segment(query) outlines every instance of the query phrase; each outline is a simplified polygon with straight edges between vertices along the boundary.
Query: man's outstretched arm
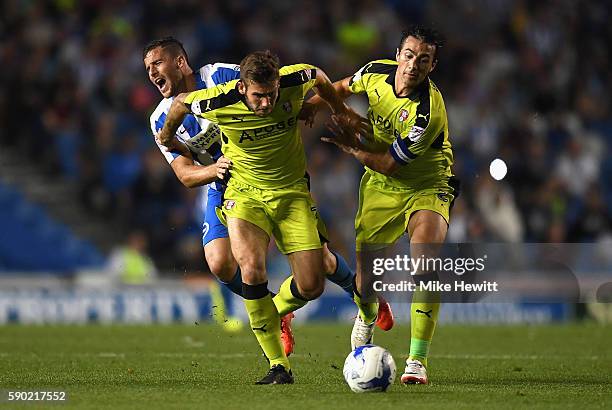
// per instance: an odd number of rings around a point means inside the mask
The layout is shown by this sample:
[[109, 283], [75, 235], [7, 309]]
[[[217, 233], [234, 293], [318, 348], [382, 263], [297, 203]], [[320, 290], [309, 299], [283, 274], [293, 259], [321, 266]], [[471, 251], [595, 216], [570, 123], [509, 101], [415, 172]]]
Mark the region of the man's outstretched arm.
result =
[[332, 84], [328, 77], [323, 70], [317, 68], [316, 81], [314, 88], [316, 94], [304, 102], [300, 115], [300, 119], [304, 121], [307, 126], [312, 127], [316, 115], [321, 108], [327, 103], [334, 113], [346, 113], [351, 111], [343, 101], [352, 94], [348, 88], [348, 81], [350, 78], [346, 79], [346, 89], [342, 84], [344, 80]]
[[328, 128], [334, 136], [333, 138], [322, 138], [323, 141], [334, 144], [345, 152], [354, 156], [360, 163], [377, 172], [390, 176], [394, 174], [399, 169], [400, 165], [393, 156], [390, 150], [379, 151], [370, 149], [359, 140], [359, 136], [364, 140], [373, 140], [373, 135], [363, 135], [364, 130], [360, 136], [355, 132], [354, 128], [347, 123], [348, 119], [344, 117], [332, 116], [332, 123], [327, 124]]
[[330, 107], [333, 113], [343, 113], [350, 109], [344, 103], [344, 98], [338, 92], [324, 71], [318, 68], [316, 69], [316, 79], [314, 87], [315, 94], [309, 101], [318, 96], [319, 100], [317, 107], [325, 103]]
[[226, 180], [232, 167], [231, 161], [222, 155], [215, 163], [205, 166], [194, 164], [193, 160], [185, 156], [179, 156], [170, 164], [177, 177], [184, 186], [191, 188], [205, 185], [218, 180]]

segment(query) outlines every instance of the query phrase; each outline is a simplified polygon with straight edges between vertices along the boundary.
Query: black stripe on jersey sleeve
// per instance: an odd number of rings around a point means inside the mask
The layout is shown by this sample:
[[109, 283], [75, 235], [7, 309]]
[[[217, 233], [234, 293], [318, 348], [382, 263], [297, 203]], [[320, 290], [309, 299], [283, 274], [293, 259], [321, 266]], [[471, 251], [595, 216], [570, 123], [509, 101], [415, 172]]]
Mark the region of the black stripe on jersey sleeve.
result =
[[[408, 135], [404, 136], [399, 136], [390, 147], [390, 151], [395, 160], [402, 165], [406, 165], [418, 157], [418, 155], [412, 152], [408, 147], [413, 142], [410, 138], [412, 133], [420, 139], [428, 126], [430, 121], [429, 79], [425, 79], [425, 84], [420, 84], [413, 94], [420, 99], [416, 109], [416, 117], [415, 122]], [[438, 144], [443, 144], [444, 133], [442, 132], [431, 145]]]
[[444, 139], [444, 131], [440, 133], [432, 143], [430, 146], [433, 148], [437, 149], [441, 149], [443, 145]]
[[[388, 75], [392, 74], [394, 75], [398, 65], [391, 64], [379, 63], [372, 62], [365, 65], [362, 71], [361, 75], [368, 74], [386, 74]], [[349, 86], [353, 85], [356, 74], [350, 77]], [[392, 86], [394, 84], [390, 83]]]
[[364, 75], [365, 73], [376, 74], [390, 74], [395, 72], [397, 68], [397, 65], [393, 64], [377, 63], [370, 63], [366, 68], [364, 71]]
[[316, 77], [316, 69], [310, 69], [302, 70], [292, 73], [284, 75], [280, 77], [280, 88], [287, 88], [301, 85], [306, 83], [312, 79]]
[[[234, 104], [241, 101], [242, 97], [236, 88], [235, 88], [225, 93], [216, 96], [209, 99], [201, 100], [197, 102], [199, 105], [199, 112], [201, 113], [208, 112]], [[186, 104], [189, 109], [193, 112], [197, 114], [198, 112], [197, 107], [194, 111], [193, 103], [191, 104]]]
[[[426, 129], [430, 121], [430, 108], [429, 87], [429, 83], [427, 86], [421, 88], [419, 95], [419, 102], [416, 111], [416, 117], [414, 125], [423, 129]], [[424, 80], [428, 83], [428, 79]]]

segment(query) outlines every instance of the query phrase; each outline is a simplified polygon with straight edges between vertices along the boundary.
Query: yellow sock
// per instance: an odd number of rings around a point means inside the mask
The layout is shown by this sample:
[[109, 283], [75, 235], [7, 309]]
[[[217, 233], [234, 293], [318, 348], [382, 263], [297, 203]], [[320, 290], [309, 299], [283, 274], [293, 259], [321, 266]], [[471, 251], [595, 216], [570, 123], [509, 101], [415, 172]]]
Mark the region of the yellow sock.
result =
[[281, 285], [278, 294], [275, 295], [273, 299], [274, 305], [275, 305], [279, 315], [281, 317], [302, 307], [307, 304], [308, 301], [293, 294], [298, 290], [292, 291], [291, 284], [294, 276], [289, 276]]
[[361, 318], [366, 324], [370, 324], [376, 320], [378, 309], [378, 302], [368, 303], [361, 301], [361, 297], [354, 292], [353, 299], [359, 310], [359, 314]]
[[250, 324], [259, 344], [270, 362], [270, 366], [278, 364], [282, 364], [286, 369], [290, 368], [289, 362], [284, 352], [280, 338], [280, 317], [269, 293], [265, 296], [258, 299], [244, 299], [245, 306], [249, 316]]
[[223, 326], [226, 319], [226, 310], [225, 303], [221, 289], [219, 283], [216, 281], [209, 281], [209, 290], [211, 298], [211, 310], [214, 321], [218, 324]]
[[413, 300], [411, 306], [411, 339], [409, 359], [417, 359], [425, 366], [427, 366], [427, 359], [429, 348], [436, 326], [441, 305], [440, 301], [440, 296], [438, 292], [430, 292], [417, 290], [413, 295]]

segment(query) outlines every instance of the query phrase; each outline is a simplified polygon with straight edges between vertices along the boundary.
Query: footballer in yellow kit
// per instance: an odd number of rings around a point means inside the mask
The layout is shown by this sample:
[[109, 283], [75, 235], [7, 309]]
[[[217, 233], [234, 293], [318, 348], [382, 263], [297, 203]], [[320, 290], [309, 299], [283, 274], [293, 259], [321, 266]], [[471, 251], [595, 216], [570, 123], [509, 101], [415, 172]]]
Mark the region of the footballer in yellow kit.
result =
[[[309, 193], [306, 176], [306, 160], [297, 122], [307, 92], [312, 89], [326, 101], [335, 113], [344, 113], [347, 109], [323, 71], [311, 65], [301, 64], [279, 68], [278, 59], [268, 51], [248, 54], [240, 63], [240, 79], [213, 88], [180, 95], [174, 100], [163, 128], [157, 136], [162, 144], [172, 147], [174, 133], [185, 115], [191, 112], [219, 125], [224, 154], [231, 164], [217, 174], [223, 177], [231, 167], [231, 174], [226, 191], [222, 211], [227, 223], [232, 251], [241, 269], [243, 281], [243, 296], [251, 327], [270, 365], [269, 373], [256, 384], [283, 384], [294, 383], [289, 361], [281, 345], [279, 318], [303, 306], [310, 300], [315, 299], [324, 291], [325, 275], [353, 293], [352, 280], [353, 276], [345, 261], [321, 243], [326, 234]], [[282, 284], [277, 294], [272, 297], [268, 288], [265, 259], [271, 234], [274, 236], [280, 250], [288, 256], [292, 273]], [[392, 315], [386, 304], [356, 302], [359, 309], [375, 309], [386, 306], [389, 320], [380, 322], [392, 323]]]
[[[458, 194], [459, 185], [451, 171], [453, 161], [446, 111], [441, 92], [429, 77], [438, 62], [438, 51], [442, 44], [436, 32], [424, 27], [414, 26], [402, 33], [395, 60], [378, 60], [368, 63], [353, 75], [333, 84], [342, 99], [354, 94], [367, 94], [369, 106], [367, 120], [350, 113], [334, 117], [334, 124], [330, 127], [336, 138], [323, 139], [337, 145], [360, 161], [366, 168], [360, 187], [359, 206], [355, 221], [357, 258], [356, 292], [372, 292], [372, 261], [378, 257], [384, 257], [392, 245], [405, 233], [409, 233], [411, 254], [435, 257], [447, 234], [452, 203]], [[401, 381], [405, 384], [428, 384], [426, 369], [428, 353], [440, 310], [440, 295], [436, 292], [420, 291], [418, 287], [412, 298], [410, 352]], [[359, 346], [371, 342], [374, 329], [372, 316], [360, 315], [356, 318], [351, 337], [352, 346]], [[419, 284], [437, 279], [437, 272], [421, 270], [412, 277]], [[308, 103], [318, 106], [316, 97]]]
[[430, 210], [439, 214], [449, 223], [449, 209], [455, 194], [455, 182], [451, 170], [453, 160], [445, 106], [440, 91], [428, 77], [407, 97], [396, 97], [393, 84], [398, 63], [392, 60], [377, 60], [366, 65], [350, 78], [349, 87], [352, 93], [359, 94], [366, 93], [369, 101], [368, 117], [373, 127], [374, 146], [388, 147], [390, 153], [397, 163], [403, 165], [391, 177], [367, 167], [360, 184], [360, 201], [355, 223], [357, 251], [367, 246], [370, 250], [380, 245], [385, 247], [395, 243], [406, 231], [410, 217], [416, 210]]
[[226, 83], [216, 88], [196, 91], [185, 97], [185, 103], [192, 112], [218, 124], [222, 133], [223, 144], [222, 149], [224, 156], [232, 161], [233, 169], [224, 198], [223, 213], [227, 216], [246, 220], [256, 225], [275, 238], [278, 248], [285, 254], [303, 250], [316, 249], [322, 247], [320, 235], [327, 237], [324, 225], [318, 218], [315, 205], [308, 190], [306, 178], [306, 158], [298, 127], [298, 116], [306, 93], [313, 87], [316, 77], [316, 67], [304, 64], [297, 64], [280, 68], [280, 90], [277, 103], [271, 113], [264, 117], [254, 116], [235, 86], [238, 80]]

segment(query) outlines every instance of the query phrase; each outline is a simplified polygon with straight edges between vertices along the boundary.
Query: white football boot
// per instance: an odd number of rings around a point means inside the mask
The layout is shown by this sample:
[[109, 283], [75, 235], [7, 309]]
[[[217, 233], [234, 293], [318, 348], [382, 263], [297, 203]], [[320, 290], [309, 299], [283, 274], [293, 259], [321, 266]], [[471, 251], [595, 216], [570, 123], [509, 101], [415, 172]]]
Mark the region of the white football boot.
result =
[[428, 380], [427, 373], [425, 366], [418, 360], [412, 359], [413, 360], [407, 359], [406, 362], [406, 366], [404, 372], [401, 377], [401, 383], [406, 384], [428, 384]]
[[360, 346], [372, 343], [375, 324], [377, 320], [374, 320], [371, 324], [367, 324], [364, 322], [359, 314], [357, 314], [351, 334], [351, 346], [352, 350]]

